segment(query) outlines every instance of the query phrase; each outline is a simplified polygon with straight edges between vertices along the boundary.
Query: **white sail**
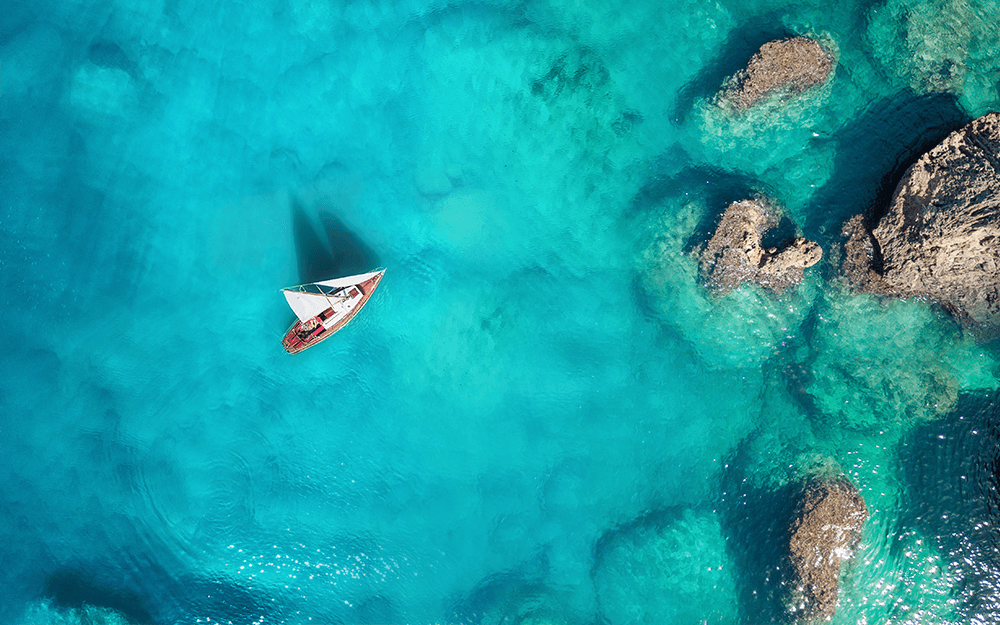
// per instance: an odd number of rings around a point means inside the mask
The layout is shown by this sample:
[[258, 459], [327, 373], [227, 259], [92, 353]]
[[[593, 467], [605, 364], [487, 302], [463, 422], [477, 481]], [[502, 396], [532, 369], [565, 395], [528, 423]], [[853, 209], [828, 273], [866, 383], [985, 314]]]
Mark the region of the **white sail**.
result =
[[374, 277], [383, 271], [375, 271], [367, 273], [324, 281], [314, 283], [314, 284], [335, 288], [342, 288], [361, 283]]
[[316, 316], [323, 311], [331, 307], [330, 300], [325, 296], [321, 294], [310, 293], [292, 290], [284, 290], [283, 293], [289, 305], [300, 321], [304, 322]]
[[[338, 289], [360, 284], [381, 274], [385, 270], [378, 270], [373, 272], [308, 284], [282, 290], [289, 305], [300, 321], [305, 322], [331, 307], [339, 299], [334, 293]], [[311, 291], [301, 290], [314, 285], [322, 287]], [[324, 291], [317, 294], [317, 290]]]

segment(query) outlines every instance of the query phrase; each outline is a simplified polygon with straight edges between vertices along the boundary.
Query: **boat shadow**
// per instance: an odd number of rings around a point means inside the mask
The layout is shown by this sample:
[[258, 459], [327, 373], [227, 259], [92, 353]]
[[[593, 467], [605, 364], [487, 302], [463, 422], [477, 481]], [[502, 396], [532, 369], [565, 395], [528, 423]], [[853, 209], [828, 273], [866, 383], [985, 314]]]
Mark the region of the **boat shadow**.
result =
[[380, 265], [380, 259], [377, 253], [329, 209], [323, 208], [318, 211], [318, 216], [321, 232], [317, 231], [301, 202], [294, 199], [291, 203], [293, 229], [293, 233], [300, 283], [303, 284], [361, 273], [375, 269]]

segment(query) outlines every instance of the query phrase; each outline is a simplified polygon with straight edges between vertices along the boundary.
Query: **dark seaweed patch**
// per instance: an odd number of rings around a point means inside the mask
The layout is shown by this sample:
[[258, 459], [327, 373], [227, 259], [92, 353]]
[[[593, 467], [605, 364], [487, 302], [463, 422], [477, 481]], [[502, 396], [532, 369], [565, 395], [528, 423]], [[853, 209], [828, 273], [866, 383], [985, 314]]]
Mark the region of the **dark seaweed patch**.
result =
[[119, 69], [126, 72], [133, 77], [137, 76], [136, 66], [134, 62], [129, 58], [119, 45], [113, 42], [105, 40], [97, 40], [90, 45], [88, 49], [88, 59], [95, 65], [106, 68]]
[[621, 115], [612, 125], [613, 130], [619, 137], [629, 133], [637, 125], [643, 121], [643, 116], [636, 111], [626, 110]]
[[564, 90], [571, 93], [580, 92], [600, 94], [607, 90], [610, 80], [610, 72], [599, 56], [587, 48], [578, 47], [562, 55], [555, 61], [546, 74], [532, 82], [531, 93], [548, 102], [555, 100]]

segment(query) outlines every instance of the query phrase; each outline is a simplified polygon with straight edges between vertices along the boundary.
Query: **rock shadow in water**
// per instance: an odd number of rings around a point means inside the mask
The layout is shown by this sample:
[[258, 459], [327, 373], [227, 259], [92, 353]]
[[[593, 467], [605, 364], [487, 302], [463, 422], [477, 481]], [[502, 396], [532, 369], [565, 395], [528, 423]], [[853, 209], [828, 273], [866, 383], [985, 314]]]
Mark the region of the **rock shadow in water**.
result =
[[548, 568], [545, 556], [539, 556], [519, 567], [514, 571], [503, 572], [491, 575], [479, 582], [469, 594], [457, 602], [451, 610], [456, 622], [467, 623], [505, 623], [516, 624], [545, 615], [552, 616], [554, 610], [558, 610], [559, 602], [553, 592], [542, 581]]
[[707, 208], [691, 236], [685, 251], [689, 251], [707, 242], [712, 236], [718, 224], [719, 218], [731, 202], [751, 198], [762, 194], [766, 195], [767, 191], [759, 181], [750, 176], [720, 168], [708, 166], [690, 166], [671, 176], [665, 177], [656, 177], [642, 186], [632, 201], [632, 213], [638, 215], [657, 209], [666, 200], [686, 195], [703, 201]]
[[50, 576], [45, 585], [45, 595], [51, 598], [55, 607], [79, 609], [86, 605], [114, 610], [124, 616], [128, 621], [145, 625], [154, 623], [153, 618], [140, 596], [130, 590], [110, 588], [94, 581], [78, 570], [65, 569], [56, 572]]
[[761, 247], [765, 249], [771, 249], [787, 243], [798, 236], [798, 230], [796, 225], [786, 214], [781, 214], [776, 225], [765, 232], [761, 239]]
[[[834, 435], [836, 430], [836, 424], [823, 413], [816, 400], [809, 391], [809, 386], [814, 379], [814, 375], [809, 364], [786, 359], [776, 361], [780, 369], [780, 379], [785, 391], [792, 402], [809, 420], [810, 428], [813, 435], [822, 440], [828, 439]], [[818, 319], [818, 314], [813, 307], [802, 326], [810, 325], [815, 326]]]
[[832, 175], [814, 195], [809, 207], [804, 213], [809, 216], [803, 226], [805, 233], [827, 250], [833, 241], [840, 241], [840, 227], [853, 215], [864, 213], [868, 220], [877, 220], [888, 206], [895, 189], [906, 170], [924, 153], [939, 143], [951, 132], [965, 125], [970, 119], [959, 106], [955, 96], [948, 94], [917, 95], [909, 90], [874, 104], [836, 133], [830, 140], [836, 142], [837, 148]]
[[714, 60], [706, 65], [694, 78], [681, 88], [672, 116], [677, 123], [683, 123], [699, 99], [713, 97], [721, 88], [726, 79], [746, 67], [752, 56], [767, 42], [797, 35], [782, 24], [783, 13], [773, 12], [756, 16], [735, 27]]
[[789, 623], [794, 622], [786, 606], [791, 582], [789, 550], [791, 535], [790, 526], [795, 510], [796, 494], [801, 491], [796, 484], [788, 484], [772, 491], [752, 486], [748, 478], [753, 468], [746, 440], [728, 461], [721, 483], [722, 495], [719, 505], [722, 529], [728, 551], [736, 569], [735, 575], [742, 621], [748, 623]]
[[932, 542], [948, 565], [949, 572], [955, 581], [953, 596], [961, 601], [960, 612], [972, 622], [994, 621], [1000, 612], [1000, 475], [1000, 393], [961, 394], [955, 410], [944, 418], [922, 424], [915, 428], [900, 447], [901, 472], [908, 486], [906, 504], [900, 514], [901, 531], [915, 527]]
[[154, 554], [159, 553], [165, 558], [172, 559], [174, 554], [162, 545], [153, 551], [127, 547], [133, 542], [127, 541], [126, 545], [114, 551], [127, 561], [121, 562], [86, 562], [64, 567], [51, 574], [46, 582], [43, 595], [51, 599], [54, 607], [78, 609], [85, 605], [117, 611], [130, 622], [139, 625], [184, 622], [193, 614], [210, 615], [220, 623], [238, 623], [269, 622], [277, 616], [279, 607], [271, 596], [259, 590], [248, 588], [224, 576], [210, 577], [186, 573], [179, 563], [173, 561], [168, 567]]
[[319, 211], [319, 220], [322, 227], [322, 234], [318, 233], [300, 202], [294, 200], [291, 204], [294, 239], [300, 279], [302, 284], [360, 273], [374, 269], [380, 265], [380, 259], [373, 249], [369, 246], [342, 221], [330, 211], [325, 209]]

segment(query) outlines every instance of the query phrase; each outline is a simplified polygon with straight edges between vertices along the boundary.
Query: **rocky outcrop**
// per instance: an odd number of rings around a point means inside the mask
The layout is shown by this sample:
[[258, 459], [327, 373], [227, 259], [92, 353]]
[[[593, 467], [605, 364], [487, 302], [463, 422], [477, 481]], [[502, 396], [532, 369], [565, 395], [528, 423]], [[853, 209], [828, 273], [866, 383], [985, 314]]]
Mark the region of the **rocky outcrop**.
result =
[[831, 617], [836, 610], [841, 564], [851, 557], [859, 540], [862, 527], [868, 516], [866, 505], [854, 485], [845, 478], [812, 479], [804, 487], [791, 523], [789, 547], [793, 574], [797, 588], [796, 611], [802, 610], [807, 619]]
[[700, 269], [703, 281], [723, 294], [737, 288], [744, 282], [753, 282], [777, 292], [802, 281], [804, 269], [817, 263], [822, 258], [822, 250], [818, 244], [801, 237], [795, 238], [777, 247], [766, 249], [761, 245], [764, 234], [779, 223], [777, 215], [759, 200], [744, 200], [731, 204], [725, 211], [713, 236], [700, 255]]
[[829, 75], [834, 65], [833, 57], [817, 42], [804, 36], [766, 42], [751, 59], [746, 67], [728, 79], [718, 97], [718, 103], [722, 106], [740, 111], [753, 106], [775, 92], [793, 95], [824, 82]]
[[842, 266], [842, 273], [850, 279], [856, 291], [867, 293], [889, 293], [893, 290], [883, 281], [880, 273], [876, 270], [876, 266], [880, 266], [880, 257], [877, 244], [869, 229], [864, 216], [859, 214], [849, 219], [842, 228], [842, 235], [845, 239]]
[[922, 296], [937, 301], [963, 318], [995, 333], [1000, 324], [1000, 163], [1000, 114], [991, 113], [954, 132], [909, 168], [897, 188], [887, 211], [875, 224], [866, 224], [861, 215], [854, 218], [844, 227], [847, 238], [843, 271], [860, 290], [903, 297]]

